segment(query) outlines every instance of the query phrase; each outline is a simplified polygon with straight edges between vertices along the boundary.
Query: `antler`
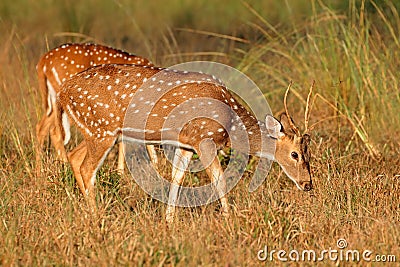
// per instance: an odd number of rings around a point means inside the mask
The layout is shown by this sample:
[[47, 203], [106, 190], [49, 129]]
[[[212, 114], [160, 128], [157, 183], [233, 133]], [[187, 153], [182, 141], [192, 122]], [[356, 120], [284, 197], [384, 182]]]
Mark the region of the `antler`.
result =
[[308, 127], [309, 119], [310, 114], [312, 106], [310, 104], [310, 99], [312, 94], [313, 88], [315, 84], [315, 80], [313, 80], [313, 81], [310, 88], [307, 98], [306, 106], [305, 111], [305, 119], [304, 117], [305, 125], [305, 133], [307, 133], [309, 129]]
[[299, 130], [294, 124], [289, 114], [287, 106], [287, 96], [290, 90], [292, 83], [292, 81], [290, 81], [290, 82], [285, 93], [284, 100], [284, 106], [286, 114], [288, 117], [289, 124], [292, 129], [296, 134], [296, 135], [301, 136], [301, 134]]

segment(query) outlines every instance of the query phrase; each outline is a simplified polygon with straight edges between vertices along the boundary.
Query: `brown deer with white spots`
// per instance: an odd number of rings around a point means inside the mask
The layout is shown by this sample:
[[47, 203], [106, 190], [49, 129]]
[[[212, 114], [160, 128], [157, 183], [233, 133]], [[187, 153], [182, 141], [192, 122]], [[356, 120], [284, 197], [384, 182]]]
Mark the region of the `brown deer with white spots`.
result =
[[[55, 117], [53, 111], [55, 104], [57, 93], [60, 91], [61, 85], [64, 81], [77, 73], [98, 65], [111, 63], [145, 65], [150, 66], [153, 65], [149, 60], [123, 51], [102, 45], [86, 43], [82, 44], [77, 43], [75, 44], [64, 44], [48, 52], [41, 57], [36, 67], [38, 75], [39, 88], [45, 113], [42, 118], [37, 124], [36, 129], [36, 133], [38, 141], [36, 154], [37, 170], [38, 175], [40, 173], [41, 159], [41, 154], [45, 138], [50, 132], [50, 137], [59, 158], [65, 162], [67, 161], [67, 157], [62, 138], [56, 130], [54, 122]], [[123, 161], [122, 144], [120, 148], [118, 163], [118, 169], [121, 173], [123, 169]], [[63, 123], [68, 123], [68, 117], [63, 117]]]
[[[179, 187], [183, 181], [185, 170], [191, 160], [193, 153], [197, 153], [217, 191], [224, 214], [228, 214], [228, 204], [225, 195], [225, 179], [216, 151], [235, 142], [240, 144], [248, 143], [247, 154], [275, 160], [298, 188], [307, 191], [312, 189], [312, 185], [309, 161], [310, 155], [308, 147], [310, 140], [309, 135], [300, 133], [286, 113], [281, 116], [280, 121], [267, 114], [265, 122], [259, 121], [243, 107], [225, 87], [209, 76], [204, 74], [148, 67], [115, 65], [106, 65], [89, 69], [76, 75], [64, 83], [58, 97], [57, 119], [60, 132], [69, 133], [68, 125], [62, 123], [62, 117], [69, 116], [81, 131], [85, 140], [68, 154], [79, 189], [94, 203], [94, 186], [97, 170], [102, 164], [111, 147], [118, 141], [118, 137], [122, 135], [124, 139], [147, 144], [170, 144], [176, 146], [172, 177], [172, 184], [169, 194], [169, 206], [167, 210], [167, 222], [173, 221]], [[275, 155], [271, 149], [271, 144], [276, 147]], [[242, 142], [242, 132], [248, 141]]]

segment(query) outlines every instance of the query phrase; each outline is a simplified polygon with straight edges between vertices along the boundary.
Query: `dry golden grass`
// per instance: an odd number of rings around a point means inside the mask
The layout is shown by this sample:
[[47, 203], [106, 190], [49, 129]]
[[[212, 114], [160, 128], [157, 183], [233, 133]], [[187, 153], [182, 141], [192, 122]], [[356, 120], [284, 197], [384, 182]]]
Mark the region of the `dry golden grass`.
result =
[[[348, 155], [340, 157], [333, 154], [326, 143], [322, 145], [314, 145], [313, 171], [315, 188], [311, 194], [298, 191], [278, 168], [273, 168], [266, 183], [255, 193], [247, 193], [247, 180], [241, 181], [229, 195], [232, 213], [227, 220], [218, 211], [218, 203], [199, 208], [180, 208], [177, 221], [169, 228], [164, 220], [166, 205], [151, 199], [128, 177], [119, 178], [117, 174], [106, 168], [98, 180], [98, 211], [90, 212], [74, 182], [70, 170], [57, 164], [49, 164], [42, 178], [35, 178], [23, 172], [4, 172], [1, 176], [1, 227], [0, 251], [2, 265], [116, 265], [158, 265], [162, 263], [174, 265], [258, 265], [257, 252], [265, 246], [289, 251], [294, 248], [298, 250], [309, 249], [320, 250], [335, 247], [337, 238], [345, 238], [352, 249], [369, 249], [377, 253], [399, 255], [399, 210], [400, 188], [398, 169], [399, 160], [376, 162], [361, 154]], [[23, 168], [22, 160], [13, 159], [16, 164]]]
[[[166, 205], [152, 199], [142, 191], [129, 175], [117, 176], [115, 161], [111, 157], [100, 172], [97, 181], [97, 211], [91, 212], [76, 186], [70, 167], [56, 161], [51, 150], [44, 160], [44, 169], [41, 177], [34, 177], [34, 125], [42, 113], [34, 67], [39, 57], [46, 50], [45, 33], [51, 47], [65, 41], [82, 40], [76, 37], [54, 37], [53, 33], [62, 32], [59, 24], [48, 29], [40, 22], [52, 20], [48, 10], [42, 18], [32, 18], [33, 23], [22, 23], [19, 18], [0, 20], [0, 137], [0, 265], [7, 266], [69, 265], [74, 266], [112, 265], [155, 266], [167, 265], [180, 266], [251, 266], [272, 264], [257, 260], [257, 252], [266, 246], [271, 250], [309, 250], [337, 249], [336, 241], [342, 237], [348, 241], [348, 249], [371, 250], [373, 255], [396, 255], [397, 264], [400, 260], [400, 204], [399, 91], [399, 47], [392, 35], [398, 36], [400, 25], [395, 15], [396, 8], [390, 4], [369, 14], [351, 10], [337, 14], [317, 1], [311, 2], [318, 7], [310, 19], [289, 21], [280, 28], [259, 20], [250, 21], [248, 28], [236, 34], [251, 41], [248, 45], [230, 40], [208, 37], [168, 29], [161, 36], [151, 35], [143, 42], [136, 40], [125, 49], [150, 57], [158, 64], [165, 65], [191, 59], [213, 59], [236, 66], [251, 76], [265, 92], [272, 109], [277, 112], [281, 109], [284, 89], [291, 78], [295, 81], [293, 95], [290, 99], [290, 107], [297, 122], [301, 121], [305, 98], [312, 79], [316, 79], [316, 90], [329, 104], [318, 98], [312, 112], [312, 123], [334, 116], [340, 116], [319, 123], [312, 135], [312, 166], [315, 189], [309, 193], [298, 191], [276, 164], [272, 168], [266, 182], [254, 193], [248, 193], [248, 173], [228, 195], [232, 215], [226, 219], [220, 214], [218, 202], [199, 208], [179, 208], [176, 222], [168, 227], [165, 221]], [[74, 30], [122, 48], [124, 35], [129, 28], [139, 36], [131, 19], [136, 16], [133, 11], [115, 26], [119, 31], [111, 32], [97, 25], [108, 26], [93, 18], [94, 27]], [[334, 261], [282, 263], [275, 258], [272, 265], [335, 265]], [[368, 142], [383, 156], [377, 160], [372, 157]], [[347, 263], [343, 261], [340, 265], [375, 265], [364, 261]], [[75, 15], [75, 26], [81, 23], [78, 10]], [[178, 28], [188, 26], [177, 21], [172, 25]], [[195, 52], [205, 52], [209, 56], [196, 56]], [[73, 18], [63, 17], [64, 24]], [[78, 142], [73, 140], [72, 147]], [[350, 1], [352, 7], [356, 2]]]

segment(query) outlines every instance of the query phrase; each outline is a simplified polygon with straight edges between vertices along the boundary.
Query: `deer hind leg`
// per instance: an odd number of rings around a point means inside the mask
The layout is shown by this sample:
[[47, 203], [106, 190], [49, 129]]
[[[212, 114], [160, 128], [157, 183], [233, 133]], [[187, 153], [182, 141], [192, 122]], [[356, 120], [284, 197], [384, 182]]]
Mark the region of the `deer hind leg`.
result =
[[46, 112], [43, 116], [41, 120], [36, 124], [36, 132], [37, 142], [35, 147], [36, 153], [36, 175], [39, 176], [42, 168], [41, 164], [42, 150], [44, 142], [48, 132], [47, 119], [48, 121], [47, 108], [48, 110], [47, 102], [47, 98], [48, 92], [47, 94], [46, 78], [43, 69], [43, 62], [40, 60], [37, 66], [39, 87], [39, 91], [41, 95], [42, 104], [43, 108]]
[[61, 125], [56, 125], [55, 121], [58, 119], [57, 116], [56, 112], [52, 112], [49, 117], [50, 121], [50, 135], [51, 141], [56, 150], [57, 156], [60, 160], [64, 162], [64, 163], [68, 161], [67, 155], [64, 144], [68, 143], [68, 142], [70, 138], [70, 128], [69, 121], [67, 117], [66, 113], [63, 112], [59, 115], [61, 115]]
[[215, 185], [221, 204], [222, 208], [223, 215], [227, 217], [229, 216], [229, 212], [228, 203], [226, 196], [225, 197], [226, 191], [226, 182], [225, 178], [223, 174], [223, 170], [220, 164], [218, 157], [215, 157], [211, 164], [206, 169], [206, 171], [211, 180]]
[[90, 204], [95, 204], [94, 185], [96, 177], [97, 170], [101, 167], [106, 157], [112, 148], [116, 141], [116, 137], [110, 137], [101, 141], [95, 140], [86, 141], [87, 152], [80, 166], [79, 172], [81, 175], [85, 192], [83, 193], [89, 198]]
[[117, 171], [120, 175], [124, 174], [124, 163], [125, 147], [123, 142], [121, 142], [117, 145], [119, 146], [118, 157], [118, 164]]
[[36, 172], [37, 176], [39, 176], [42, 168], [42, 161], [41, 163], [42, 157], [42, 153], [44, 142], [45, 139], [49, 131], [50, 125], [52, 122], [48, 116], [44, 115], [42, 119], [37, 123], [36, 128], [36, 135], [37, 139], [36, 150]]
[[172, 181], [169, 193], [169, 199], [168, 203], [169, 203], [166, 214], [166, 220], [169, 224], [173, 222], [175, 214], [175, 207], [177, 202], [179, 190], [184, 178], [185, 171], [189, 165], [193, 152], [191, 151], [185, 150], [178, 148], [176, 148], [174, 157], [173, 162], [172, 177]]
[[[214, 143], [210, 140], [204, 140], [200, 145], [200, 154], [199, 152], [200, 159], [204, 167], [206, 167], [206, 171], [212, 182], [215, 186], [222, 208], [222, 212], [224, 216], [228, 217], [229, 215], [228, 201], [225, 195], [226, 193], [226, 182], [225, 178], [223, 174], [223, 170], [219, 161], [216, 151]], [[212, 153], [213, 150], [216, 153]]]
[[[68, 161], [67, 155], [64, 144], [69, 141], [70, 135], [69, 122], [66, 114], [56, 108], [54, 108], [52, 112], [48, 116], [46, 113], [43, 117], [38, 124], [37, 122], [36, 129], [37, 142], [36, 149], [36, 171], [37, 175], [40, 175], [41, 169], [41, 165], [42, 153], [45, 139], [50, 132], [51, 142], [55, 148], [57, 153], [57, 157], [64, 162]], [[54, 103], [53, 106], [57, 106]]]
[[87, 148], [86, 143], [87, 142], [83, 141], [81, 143], [70, 152], [68, 154], [69, 161], [73, 170], [73, 172], [79, 188], [84, 196], [85, 194], [86, 196], [86, 192], [81, 173], [80, 172], [80, 168], [85, 158], [87, 153]]

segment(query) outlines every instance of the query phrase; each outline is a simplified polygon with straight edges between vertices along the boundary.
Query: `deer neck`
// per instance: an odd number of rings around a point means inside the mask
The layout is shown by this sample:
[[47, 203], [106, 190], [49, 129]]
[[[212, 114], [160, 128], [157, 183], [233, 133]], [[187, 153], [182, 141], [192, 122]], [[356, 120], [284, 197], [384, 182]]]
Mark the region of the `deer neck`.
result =
[[263, 158], [267, 158], [274, 161], [274, 155], [276, 144], [276, 140], [269, 135], [264, 122], [258, 120], [249, 112], [242, 106], [237, 113], [238, 117], [231, 127], [231, 130], [240, 127], [244, 130], [245, 128], [247, 135], [248, 143], [237, 142], [239, 143], [238, 150], [242, 152], [248, 152], [249, 155], [251, 155]]

